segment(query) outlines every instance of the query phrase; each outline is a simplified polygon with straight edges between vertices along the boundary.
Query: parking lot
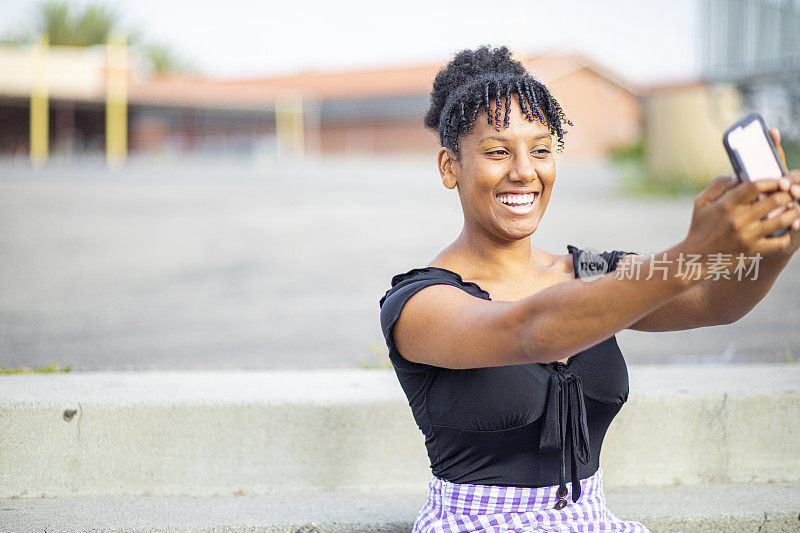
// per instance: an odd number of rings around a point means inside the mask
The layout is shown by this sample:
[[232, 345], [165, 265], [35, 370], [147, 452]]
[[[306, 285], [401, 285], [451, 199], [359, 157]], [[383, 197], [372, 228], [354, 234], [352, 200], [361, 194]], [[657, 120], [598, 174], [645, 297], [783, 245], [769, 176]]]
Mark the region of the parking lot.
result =
[[[442, 188], [432, 160], [406, 159], [329, 160], [279, 168], [223, 162], [166, 163], [132, 163], [115, 173], [95, 164], [50, 166], [36, 172], [19, 163], [0, 163], [0, 366], [42, 366], [54, 361], [77, 370], [175, 368], [329, 368], [379, 364], [377, 353], [386, 350], [378, 322], [378, 302], [393, 275], [427, 263], [461, 231], [461, 215], [456, 193]], [[563, 255], [567, 245], [655, 253], [677, 243], [688, 231], [693, 199], [636, 200], [615, 193], [613, 171], [605, 166], [561, 166], [548, 210], [533, 238], [537, 246]], [[733, 325], [665, 333], [621, 332], [616, 336], [629, 363], [796, 361], [800, 355], [800, 261], [795, 257], [767, 296], [748, 316]]]

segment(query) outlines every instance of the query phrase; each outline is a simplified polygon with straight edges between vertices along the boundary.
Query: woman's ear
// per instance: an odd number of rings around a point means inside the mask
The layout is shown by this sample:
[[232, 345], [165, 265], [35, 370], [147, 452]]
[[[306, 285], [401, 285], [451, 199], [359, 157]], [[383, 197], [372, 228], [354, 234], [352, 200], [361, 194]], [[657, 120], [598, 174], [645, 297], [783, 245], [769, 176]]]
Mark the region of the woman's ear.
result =
[[438, 158], [438, 166], [443, 184], [446, 188], [451, 189], [455, 188], [457, 184], [456, 171], [457, 164], [454, 154], [448, 149], [444, 147], [439, 149]]

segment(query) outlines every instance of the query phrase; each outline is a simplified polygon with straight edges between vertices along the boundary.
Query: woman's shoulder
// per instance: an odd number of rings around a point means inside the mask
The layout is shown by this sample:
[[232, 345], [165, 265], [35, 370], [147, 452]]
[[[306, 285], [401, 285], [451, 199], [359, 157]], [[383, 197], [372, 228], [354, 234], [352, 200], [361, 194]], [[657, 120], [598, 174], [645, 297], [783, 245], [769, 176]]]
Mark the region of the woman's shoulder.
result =
[[417, 267], [393, 276], [391, 282], [391, 286], [380, 300], [380, 323], [389, 351], [389, 357], [396, 368], [414, 373], [429, 369], [431, 365], [413, 362], [405, 359], [396, 348], [393, 338], [393, 330], [395, 322], [399, 319], [401, 311], [411, 297], [429, 286], [441, 284], [454, 286], [477, 298], [490, 299], [489, 294], [473, 282], [464, 281], [459, 273], [442, 267], [430, 265], [422, 267]]
[[457, 286], [472, 294], [479, 295], [484, 295], [488, 297], [488, 293], [481, 288], [478, 284], [469, 281], [465, 281], [459, 273], [446, 267], [433, 265], [429, 265], [421, 267], [416, 267], [404, 272], [394, 275], [391, 279], [390, 288], [381, 300], [381, 305], [390, 294], [408, 285], [425, 286], [436, 284], [447, 284]]

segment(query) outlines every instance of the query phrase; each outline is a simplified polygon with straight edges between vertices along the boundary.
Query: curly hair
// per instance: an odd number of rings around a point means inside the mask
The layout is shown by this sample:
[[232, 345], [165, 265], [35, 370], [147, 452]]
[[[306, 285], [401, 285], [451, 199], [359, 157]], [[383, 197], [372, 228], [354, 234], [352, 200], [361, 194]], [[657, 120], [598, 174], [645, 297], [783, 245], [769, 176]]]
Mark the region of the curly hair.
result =
[[[511, 104], [511, 92], [515, 93], [521, 110], [530, 122], [535, 118], [547, 124], [550, 134], [556, 136], [559, 153], [564, 149], [563, 137], [566, 132], [561, 124], [574, 125], [565, 115], [560, 105], [545, 86], [533, 77], [519, 61], [512, 59], [509, 49], [505, 46], [493, 49], [486, 44], [474, 50], [465, 49], [457, 53], [453, 59], [437, 73], [430, 96], [430, 106], [424, 119], [425, 127], [438, 132], [441, 146], [449, 148], [460, 162], [461, 156], [459, 144], [460, 136], [472, 132], [480, 109], [485, 110], [488, 124], [494, 124], [497, 132], [501, 121], [501, 109], [506, 110], [501, 122], [504, 127], [508, 127]], [[493, 118], [491, 111], [490, 102], [493, 97], [496, 105]]]

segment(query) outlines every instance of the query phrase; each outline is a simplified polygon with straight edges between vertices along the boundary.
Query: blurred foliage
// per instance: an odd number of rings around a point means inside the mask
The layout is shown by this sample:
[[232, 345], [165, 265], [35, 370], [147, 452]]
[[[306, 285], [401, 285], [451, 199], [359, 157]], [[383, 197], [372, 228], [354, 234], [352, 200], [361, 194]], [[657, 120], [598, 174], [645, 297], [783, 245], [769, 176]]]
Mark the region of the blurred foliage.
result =
[[800, 140], [796, 141], [782, 141], [782, 144], [786, 158], [787, 165], [788, 169], [796, 169], [800, 168]]
[[776, 356], [781, 359], [787, 364], [800, 364], [800, 354], [795, 355], [790, 348], [784, 347], [776, 350]]
[[39, 32], [48, 34], [50, 45], [81, 46], [91, 46], [105, 43], [109, 34], [114, 26], [117, 15], [104, 5], [87, 5], [82, 12], [71, 13], [69, 4], [62, 1], [49, 1], [40, 5], [40, 23]]
[[[694, 196], [704, 189], [711, 183], [712, 179], [705, 177], [676, 173], [656, 174], [648, 171], [646, 163], [647, 147], [644, 137], [640, 137], [636, 142], [620, 146], [609, 152], [609, 160], [617, 171], [617, 181], [623, 193], [635, 196], [669, 196], [673, 197]], [[789, 170], [800, 168], [800, 141], [786, 141], [782, 142]], [[787, 139], [788, 135], [782, 135], [782, 139]]]
[[643, 135], [635, 142], [617, 147], [609, 153], [609, 159], [617, 172], [617, 183], [623, 193], [633, 196], [660, 196], [679, 197], [696, 195], [708, 185], [707, 180], [701, 180], [685, 174], [672, 173], [655, 174], [648, 171], [646, 163], [647, 146]]
[[696, 195], [710, 184], [712, 180], [703, 180], [695, 179], [688, 175], [681, 173], [667, 173], [655, 174], [647, 171], [644, 166], [636, 171], [627, 170], [619, 175], [618, 181], [622, 192], [631, 196], [674, 197], [688, 197]]
[[30, 44], [33, 40], [29, 32], [22, 30], [15, 30], [6, 33], [0, 37], [0, 46], [5, 45], [9, 45]]
[[[99, 3], [86, 5], [80, 10], [76, 10], [65, 0], [49, 0], [38, 5], [36, 18], [31, 30], [17, 30], [0, 37], [0, 44], [32, 44], [41, 34], [47, 34], [50, 45], [63, 46], [88, 46], [103, 45], [107, 42], [109, 34], [114, 30], [123, 31], [119, 26], [121, 16], [117, 11]], [[138, 29], [126, 28], [123, 33], [127, 36], [127, 43], [137, 49], [147, 62], [151, 72], [161, 74], [169, 72], [185, 72], [195, 70], [186, 61], [179, 59], [167, 45], [160, 43], [144, 43]]]
[[173, 51], [165, 44], [161, 43], [150, 43], [142, 46], [142, 52], [149, 64], [153, 73], [162, 74], [170, 72], [192, 72], [196, 70], [195, 68], [185, 61], [177, 57]]
[[31, 30], [18, 30], [14, 33], [7, 34], [0, 41], [5, 44], [29, 44], [35, 41], [39, 35], [46, 34], [49, 40], [49, 44], [59, 46], [89, 46], [106, 44], [108, 34], [115, 28], [118, 16], [116, 12], [101, 4], [86, 5], [79, 13], [72, 11], [68, 2], [64, 1], [51, 0], [38, 4], [36, 19]]
[[60, 373], [67, 373], [72, 371], [72, 365], [69, 365], [63, 368], [59, 368], [57, 363], [53, 362], [45, 367], [35, 368], [31, 369], [30, 367], [18, 367], [12, 368], [0, 367], [0, 374], [27, 374]]
[[373, 353], [373, 361], [368, 361], [363, 359], [359, 361], [359, 368], [370, 369], [394, 368], [390, 360], [387, 351], [373, 343], [368, 343], [368, 349]]
[[640, 136], [635, 142], [619, 146], [612, 150], [609, 154], [609, 158], [611, 162], [616, 164], [637, 163], [643, 163], [646, 153], [646, 144], [643, 136]]

